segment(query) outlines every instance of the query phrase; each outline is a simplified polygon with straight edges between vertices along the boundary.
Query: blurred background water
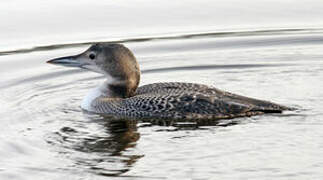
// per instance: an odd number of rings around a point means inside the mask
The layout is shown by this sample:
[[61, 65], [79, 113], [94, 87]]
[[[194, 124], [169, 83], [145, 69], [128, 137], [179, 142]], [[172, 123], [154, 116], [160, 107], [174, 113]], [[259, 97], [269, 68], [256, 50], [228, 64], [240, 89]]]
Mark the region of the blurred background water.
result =
[[[323, 50], [323, 2], [319, 0], [260, 0], [240, 1], [236, 0], [168, 1], [125, 0], [115, 1], [91, 1], [87, 0], [73, 1], [52, 0], [46, 1], [33, 0], [29, 1], [14, 0], [0, 2], [0, 93], [0, 179], [88, 179], [278, 179], [322, 179], [323, 159], [321, 155], [323, 150], [323, 109]], [[82, 70], [51, 66], [45, 63], [47, 59], [83, 52], [92, 42], [122, 42], [134, 52], [143, 71], [141, 85], [155, 82], [174, 81], [202, 83], [235, 93], [271, 101], [299, 108], [296, 112], [220, 121], [208, 124], [157, 122], [118, 121], [82, 112], [80, 105], [82, 99], [88, 90], [100, 84], [104, 79], [100, 75]]]

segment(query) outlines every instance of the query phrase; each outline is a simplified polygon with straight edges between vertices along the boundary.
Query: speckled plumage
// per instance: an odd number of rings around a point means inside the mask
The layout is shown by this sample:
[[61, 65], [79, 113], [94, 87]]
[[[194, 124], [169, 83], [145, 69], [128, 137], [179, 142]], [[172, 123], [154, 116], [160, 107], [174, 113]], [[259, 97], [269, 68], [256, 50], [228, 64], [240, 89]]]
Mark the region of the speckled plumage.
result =
[[79, 67], [94, 71], [106, 75], [107, 81], [102, 87], [97, 89], [91, 93], [83, 100], [82, 107], [84, 110], [107, 115], [112, 115], [120, 117], [139, 118], [182, 119], [221, 119], [248, 116], [269, 113], [275, 113], [290, 109], [290, 108], [269, 102], [250, 98], [229, 93], [205, 85], [189, 83], [169, 82], [171, 83], [156, 83], [142, 86], [138, 88], [140, 80], [140, 71], [138, 62], [132, 52], [127, 48], [120, 44], [98, 43], [93, 45], [86, 51], [78, 55], [58, 58], [48, 61], [49, 63], [62, 65], [70, 67]]
[[172, 83], [157, 83], [145, 85], [138, 88], [136, 92], [136, 95], [128, 98], [111, 98], [99, 97], [91, 104], [96, 111], [96, 113], [100, 113], [135, 118], [163, 118], [186, 119], [221, 119], [257, 115], [269, 112], [280, 112], [289, 108], [269, 102], [245, 97], [222, 91], [205, 85], [189, 83], [170, 82]]

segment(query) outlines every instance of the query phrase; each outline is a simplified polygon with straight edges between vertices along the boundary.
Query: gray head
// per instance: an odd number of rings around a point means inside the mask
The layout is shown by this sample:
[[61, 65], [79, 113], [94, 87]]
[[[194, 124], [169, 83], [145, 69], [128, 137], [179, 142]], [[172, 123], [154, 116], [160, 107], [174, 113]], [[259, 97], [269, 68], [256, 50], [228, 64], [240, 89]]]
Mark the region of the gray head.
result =
[[108, 81], [109, 88], [116, 96], [123, 97], [129, 97], [134, 95], [137, 87], [138, 87], [140, 79], [140, 71], [139, 66], [135, 57], [131, 51], [126, 47], [121, 44], [99, 43], [93, 45], [83, 53], [74, 56], [70, 56], [53, 59], [48, 61], [48, 63], [61, 65], [71, 67], [78, 67], [86, 69], [103, 74], [107, 77]]

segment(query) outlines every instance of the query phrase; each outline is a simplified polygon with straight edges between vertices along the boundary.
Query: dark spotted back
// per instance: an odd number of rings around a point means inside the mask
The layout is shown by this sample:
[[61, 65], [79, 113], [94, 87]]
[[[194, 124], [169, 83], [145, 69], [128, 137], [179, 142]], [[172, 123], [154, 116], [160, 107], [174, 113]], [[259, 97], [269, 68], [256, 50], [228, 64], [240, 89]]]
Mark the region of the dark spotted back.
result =
[[223, 91], [204, 85], [189, 83], [170, 82], [172, 83], [156, 83], [142, 86], [137, 89], [135, 96], [123, 99], [109, 98], [97, 98], [91, 105], [100, 113], [137, 118], [159, 118], [192, 119], [218, 119], [248, 116], [266, 113], [267, 112], [280, 112], [283, 110], [287, 110], [289, 108], [269, 102], [237, 95]]

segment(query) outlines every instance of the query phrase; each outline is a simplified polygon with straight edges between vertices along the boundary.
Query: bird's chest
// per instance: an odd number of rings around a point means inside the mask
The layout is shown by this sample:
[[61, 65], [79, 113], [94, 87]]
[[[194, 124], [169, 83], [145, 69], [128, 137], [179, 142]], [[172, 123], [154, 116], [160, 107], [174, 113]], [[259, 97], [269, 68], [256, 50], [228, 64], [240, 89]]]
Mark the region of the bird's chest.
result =
[[81, 108], [87, 111], [93, 112], [97, 112], [96, 111], [92, 105], [93, 101], [97, 99], [98, 98], [103, 97], [107, 97], [107, 92], [101, 87], [103, 86], [98, 86], [100, 87], [97, 87], [89, 91], [85, 97], [83, 99], [81, 106]]

